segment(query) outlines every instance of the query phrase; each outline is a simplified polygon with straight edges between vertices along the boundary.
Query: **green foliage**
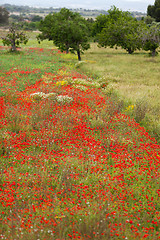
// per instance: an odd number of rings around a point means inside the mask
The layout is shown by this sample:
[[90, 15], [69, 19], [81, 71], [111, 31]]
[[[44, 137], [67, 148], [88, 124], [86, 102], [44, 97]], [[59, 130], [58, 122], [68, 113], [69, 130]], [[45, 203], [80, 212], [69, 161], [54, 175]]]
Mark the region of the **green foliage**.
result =
[[155, 0], [155, 1], [154, 5], [149, 5], [147, 9], [147, 15], [152, 17], [155, 18], [156, 21], [159, 22], [160, 22], [160, 0]]
[[146, 24], [152, 24], [153, 21], [154, 23], [155, 19], [148, 15], [149, 16], [147, 16], [142, 20], [144, 20]]
[[88, 18], [86, 22], [88, 29], [89, 33], [88, 31], [88, 34], [91, 40], [93, 39], [93, 37], [92, 39], [93, 35], [92, 31], [93, 33], [94, 19], [92, 18]]
[[146, 51], [150, 51], [151, 56], [154, 56], [159, 53], [155, 50], [159, 47], [160, 43], [160, 24], [158, 23], [153, 23], [149, 26], [146, 26], [141, 33], [141, 37], [143, 42], [143, 49]]
[[39, 26], [39, 22], [24, 22], [21, 24], [21, 28], [24, 30], [37, 30]]
[[85, 50], [87, 50], [90, 46], [88, 42], [88, 33], [89, 31], [87, 25], [87, 21], [83, 18], [77, 13], [73, 13], [73, 12], [65, 8], [63, 8], [59, 13], [55, 13], [47, 15], [44, 20], [41, 21], [39, 29], [42, 33], [37, 36], [39, 37], [37, 37], [39, 41], [46, 39], [51, 40], [53, 40], [54, 43], [61, 51], [72, 52], [72, 53], [77, 52], [78, 56], [78, 60], [81, 60], [80, 52], [81, 53]]
[[1, 7], [0, 8], [0, 25], [3, 24], [8, 24], [9, 14], [9, 13], [5, 8]]
[[131, 54], [132, 53], [137, 49], [141, 50], [140, 49], [142, 45], [141, 44], [141, 39], [139, 38], [139, 34], [138, 32], [139, 28], [142, 28], [143, 22], [139, 22], [134, 18], [131, 16], [129, 12], [124, 12], [115, 7], [112, 7], [108, 12], [109, 14], [103, 18], [107, 21], [101, 25], [102, 29], [98, 36], [98, 40], [99, 46], [106, 47], [108, 46], [112, 48], [115, 47], [121, 47]]
[[16, 25], [12, 24], [12, 25], [9, 30], [9, 33], [5, 36], [7, 37], [2, 38], [2, 41], [4, 45], [11, 46], [11, 51], [14, 52], [17, 50], [17, 46], [18, 48], [21, 43], [26, 44], [28, 42], [28, 38], [27, 37], [23, 32], [19, 32]]
[[31, 22], [38, 22], [42, 20], [44, 18], [40, 17], [42, 16], [37, 15], [33, 16], [31, 20], [33, 21]]
[[94, 36], [95, 36], [100, 33], [101, 33], [102, 30], [105, 26], [108, 20], [108, 19], [107, 15], [101, 14], [98, 16], [97, 17], [93, 25], [92, 34]]

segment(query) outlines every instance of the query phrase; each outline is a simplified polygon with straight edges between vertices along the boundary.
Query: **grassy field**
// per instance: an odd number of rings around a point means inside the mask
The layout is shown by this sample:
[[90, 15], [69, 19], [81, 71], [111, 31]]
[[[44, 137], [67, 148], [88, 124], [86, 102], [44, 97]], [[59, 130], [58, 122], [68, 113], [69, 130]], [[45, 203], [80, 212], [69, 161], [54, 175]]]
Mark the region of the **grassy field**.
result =
[[[6, 48], [0, 46], [0, 82], [1, 86], [0, 99], [0, 214], [0, 238], [8, 240], [59, 240], [70, 240], [74, 239], [89, 240], [119, 240], [123, 239], [132, 240], [155, 240], [160, 239], [160, 204], [159, 200], [160, 194], [159, 182], [160, 158], [160, 145], [148, 133], [143, 127], [126, 114], [132, 114], [138, 108], [133, 105], [134, 100], [122, 100], [116, 85], [123, 74], [120, 69], [121, 75], [116, 76], [115, 72], [100, 75], [102, 71], [95, 71], [98, 64], [97, 59], [83, 56], [84, 62], [78, 63], [77, 56], [62, 54], [56, 49], [51, 49], [49, 45], [45, 48], [45, 41], [42, 48], [37, 48], [34, 38], [30, 46], [23, 48], [16, 54], [9, 53]], [[113, 61], [109, 68], [112, 68], [119, 55], [119, 61], [126, 58], [134, 58], [119, 50], [117, 52], [108, 50], [113, 57], [108, 57]], [[147, 112], [141, 107], [136, 116], [142, 121], [144, 116], [139, 113]], [[98, 50], [98, 54], [105, 55], [104, 51]], [[118, 73], [116, 66], [114, 70]]]
[[141, 51], [136, 52], [132, 55], [127, 54], [124, 50], [118, 49], [102, 48], [98, 48], [96, 43], [92, 43], [90, 50], [86, 51], [83, 57], [84, 63], [80, 64], [79, 68], [89, 74], [91, 74], [99, 78], [104, 78], [109, 85], [110, 89], [114, 90], [114, 95], [115, 93], [125, 102], [124, 107], [124, 112], [127, 106], [133, 106], [128, 109], [128, 113], [136, 119], [140, 123], [148, 129], [149, 129], [151, 134], [159, 139], [160, 139], [160, 55], [154, 58], [149, 57], [148, 53]]

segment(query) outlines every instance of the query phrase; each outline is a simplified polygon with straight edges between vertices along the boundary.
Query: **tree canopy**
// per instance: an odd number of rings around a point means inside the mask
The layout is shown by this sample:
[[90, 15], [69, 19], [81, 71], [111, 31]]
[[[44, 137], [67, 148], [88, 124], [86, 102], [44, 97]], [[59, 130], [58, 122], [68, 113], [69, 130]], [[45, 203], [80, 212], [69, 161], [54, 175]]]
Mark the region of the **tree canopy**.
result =
[[147, 51], [150, 51], [150, 55], [153, 56], [154, 56], [159, 53], [155, 50], [159, 47], [160, 43], [160, 23], [155, 23], [155, 22], [150, 25], [146, 25], [146, 28], [143, 28], [143, 29], [140, 34], [142, 41], [143, 45], [143, 49]]
[[112, 48], [115, 47], [121, 47], [131, 54], [132, 53], [137, 49], [141, 49], [141, 41], [139, 37], [138, 30], [140, 28], [141, 22], [139, 22], [134, 18], [133, 18], [129, 12], [123, 12], [114, 6], [108, 11], [108, 15], [102, 18], [102, 16], [98, 18], [95, 26], [98, 26], [98, 22], [100, 25], [102, 30], [101, 31], [98, 35], [98, 40], [99, 46], [106, 47], [108, 46]]
[[92, 35], [95, 36], [100, 33], [101, 33], [102, 29], [104, 28], [107, 23], [108, 19], [107, 15], [101, 14], [100, 15], [96, 17], [95, 22], [93, 24]]
[[73, 12], [68, 9], [64, 8], [62, 8], [60, 12], [47, 15], [44, 20], [43, 19], [40, 23], [39, 30], [42, 32], [37, 37], [40, 41], [45, 39], [52, 40], [55, 45], [62, 51], [71, 52], [76, 52], [78, 56], [78, 60], [81, 60], [81, 55], [80, 55], [83, 51], [88, 49], [90, 46], [88, 42], [89, 31], [87, 25], [87, 21], [77, 13]]
[[4, 45], [11, 46], [11, 51], [14, 52], [18, 49], [16, 48], [19, 47], [21, 43], [26, 44], [28, 41], [28, 39], [26, 35], [21, 31], [21, 32], [18, 30], [16, 25], [12, 24], [12, 25], [9, 29], [9, 33], [5, 36], [7, 37], [2, 38], [2, 41]]
[[9, 14], [9, 13], [5, 8], [1, 7], [0, 8], [0, 24], [8, 24]]
[[147, 15], [152, 17], [158, 22], [160, 22], [160, 0], [155, 0], [155, 1], [154, 5], [149, 5], [147, 9]]

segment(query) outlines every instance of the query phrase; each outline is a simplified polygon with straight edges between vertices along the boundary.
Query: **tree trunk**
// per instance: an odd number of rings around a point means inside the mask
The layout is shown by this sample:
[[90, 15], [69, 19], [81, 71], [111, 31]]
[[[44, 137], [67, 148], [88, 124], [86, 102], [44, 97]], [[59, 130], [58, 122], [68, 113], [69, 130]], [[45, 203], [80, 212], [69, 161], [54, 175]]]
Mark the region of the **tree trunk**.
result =
[[134, 51], [130, 48], [127, 49], [127, 50], [129, 54], [132, 54]]
[[77, 53], [79, 62], [80, 60], [81, 62], [81, 59], [80, 50], [78, 48]]
[[156, 56], [156, 49], [153, 49], [151, 53], [151, 56], [154, 57]]
[[66, 54], [70, 53], [69, 52], [69, 44], [67, 43], [65, 44], [66, 48]]
[[12, 43], [11, 47], [11, 51], [13, 51], [13, 52], [17, 50], [16, 47], [15, 40], [13, 40]]

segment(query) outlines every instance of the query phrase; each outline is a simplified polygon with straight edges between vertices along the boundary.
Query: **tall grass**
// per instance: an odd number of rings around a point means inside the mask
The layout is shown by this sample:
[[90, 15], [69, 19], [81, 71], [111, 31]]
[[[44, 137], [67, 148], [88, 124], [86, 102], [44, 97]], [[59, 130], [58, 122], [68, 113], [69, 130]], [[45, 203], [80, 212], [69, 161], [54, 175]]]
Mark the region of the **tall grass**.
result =
[[[85, 52], [83, 58], [83, 63], [78, 66], [80, 70], [89, 74], [93, 74], [98, 78], [104, 78], [109, 85], [119, 97], [124, 100], [125, 104], [124, 112], [125, 111], [129, 113], [134, 116], [136, 120], [148, 129], [152, 135], [158, 139], [160, 139], [160, 55], [154, 58], [149, 56], [147, 52], [142, 51], [138, 51], [131, 55], [130, 55], [121, 49], [98, 48], [96, 43], [91, 43], [91, 49]], [[131, 111], [126, 111], [126, 108], [131, 105], [135, 105], [134, 106]]]

